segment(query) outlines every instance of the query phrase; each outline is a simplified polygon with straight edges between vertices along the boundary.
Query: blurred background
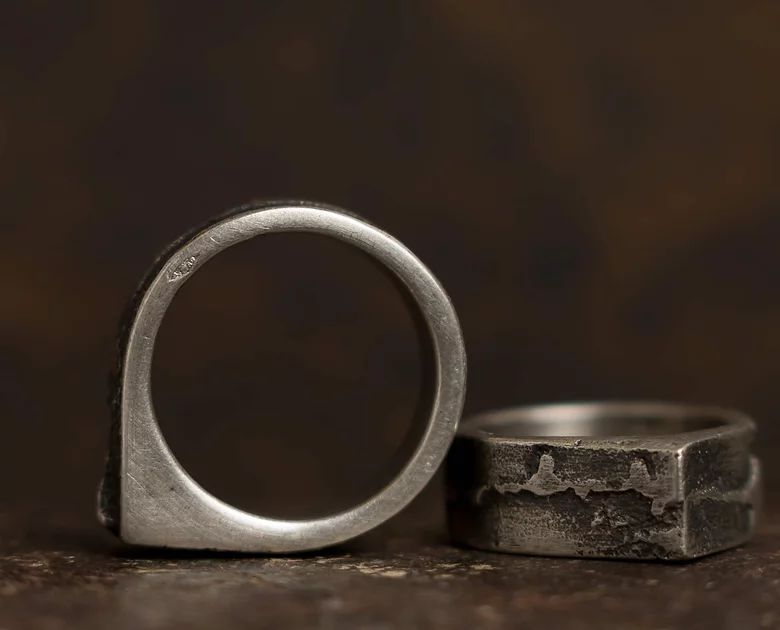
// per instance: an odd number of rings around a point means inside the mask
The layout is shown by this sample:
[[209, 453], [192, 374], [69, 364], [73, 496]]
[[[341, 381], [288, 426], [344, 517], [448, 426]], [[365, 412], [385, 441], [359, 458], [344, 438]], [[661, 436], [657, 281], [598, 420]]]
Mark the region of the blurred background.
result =
[[[108, 437], [107, 382], [120, 312], [159, 251], [184, 231], [236, 205], [261, 198], [301, 198], [341, 205], [380, 225], [411, 248], [442, 281], [460, 314], [469, 356], [468, 413], [500, 406], [567, 399], [630, 398], [670, 399], [738, 406], [756, 415], [770, 492], [780, 480], [776, 454], [780, 445], [780, 161], [779, 4], [770, 2], [629, 3], [616, 0], [599, 4], [460, 0], [196, 2], [38, 1], [0, 3], [0, 185], [3, 245], [0, 249], [0, 498], [3, 508], [43, 506], [91, 520]], [[253, 240], [218, 257], [183, 287], [163, 326], [154, 368], [154, 395], [162, 427], [176, 455], [202, 485], [236, 505], [272, 516], [306, 516], [344, 507], [377, 489], [370, 482], [408, 430], [421, 378], [412, 324], [389, 282], [354, 251], [315, 236], [284, 235]], [[412, 509], [427, 514], [442, 511], [440, 478]]]

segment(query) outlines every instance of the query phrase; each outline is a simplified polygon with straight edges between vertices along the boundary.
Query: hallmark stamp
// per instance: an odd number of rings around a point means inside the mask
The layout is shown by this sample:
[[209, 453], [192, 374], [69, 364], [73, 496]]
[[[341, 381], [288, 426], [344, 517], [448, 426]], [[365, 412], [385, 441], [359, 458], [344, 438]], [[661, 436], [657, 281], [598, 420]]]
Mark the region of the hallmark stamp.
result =
[[186, 259], [168, 274], [168, 282], [175, 282], [185, 277], [192, 272], [197, 260], [198, 256], [194, 255]]

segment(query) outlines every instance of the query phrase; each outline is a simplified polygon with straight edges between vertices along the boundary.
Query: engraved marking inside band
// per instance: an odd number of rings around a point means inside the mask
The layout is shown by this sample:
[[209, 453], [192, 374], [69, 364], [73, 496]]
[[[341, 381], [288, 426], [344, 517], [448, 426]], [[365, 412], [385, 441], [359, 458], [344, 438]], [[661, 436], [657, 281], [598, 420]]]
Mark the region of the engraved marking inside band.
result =
[[173, 282], [177, 281], [191, 273], [197, 261], [198, 255], [193, 255], [186, 259], [170, 272], [168, 276], [168, 282]]

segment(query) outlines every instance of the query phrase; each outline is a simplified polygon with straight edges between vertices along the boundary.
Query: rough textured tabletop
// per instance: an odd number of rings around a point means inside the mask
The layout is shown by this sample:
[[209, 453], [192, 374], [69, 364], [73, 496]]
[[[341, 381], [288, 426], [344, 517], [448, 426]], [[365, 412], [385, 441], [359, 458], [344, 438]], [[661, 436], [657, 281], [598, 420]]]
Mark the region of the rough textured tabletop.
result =
[[780, 515], [776, 510], [764, 521], [757, 539], [745, 547], [689, 564], [662, 564], [521, 557], [477, 552], [451, 547], [439, 529], [406, 517], [347, 547], [316, 554], [282, 558], [202, 554], [128, 549], [87, 522], [68, 523], [29, 513], [0, 515], [0, 628], [133, 628], [316, 628], [331, 629], [452, 628], [659, 629], [780, 628]]

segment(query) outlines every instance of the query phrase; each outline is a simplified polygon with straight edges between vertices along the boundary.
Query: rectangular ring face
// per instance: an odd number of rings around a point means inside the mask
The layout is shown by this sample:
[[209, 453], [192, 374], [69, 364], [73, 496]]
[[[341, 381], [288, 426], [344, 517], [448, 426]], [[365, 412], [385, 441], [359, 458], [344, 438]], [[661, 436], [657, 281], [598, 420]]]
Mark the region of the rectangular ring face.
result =
[[[451, 451], [448, 467], [450, 529], [455, 540], [480, 548], [515, 553], [556, 556], [646, 560], [686, 560], [739, 544], [750, 538], [753, 520], [753, 500], [758, 473], [743, 477], [741, 482], [705, 497], [688, 497], [691, 480], [686, 478], [685, 448], [651, 449], [617, 444], [612, 447], [573, 439], [567, 444], [531, 440], [515, 441], [482, 441], [459, 437]], [[690, 465], [689, 474], [697, 468]]]
[[753, 535], [760, 505], [761, 485], [761, 473], [759, 460], [749, 455], [750, 437], [737, 434], [728, 438], [710, 439], [698, 441], [684, 448], [682, 458], [682, 474], [684, 479], [686, 552], [687, 557], [698, 557], [733, 547], [746, 541]]

